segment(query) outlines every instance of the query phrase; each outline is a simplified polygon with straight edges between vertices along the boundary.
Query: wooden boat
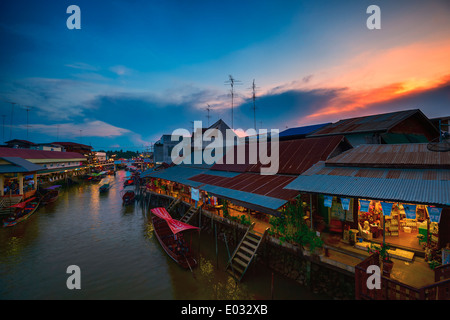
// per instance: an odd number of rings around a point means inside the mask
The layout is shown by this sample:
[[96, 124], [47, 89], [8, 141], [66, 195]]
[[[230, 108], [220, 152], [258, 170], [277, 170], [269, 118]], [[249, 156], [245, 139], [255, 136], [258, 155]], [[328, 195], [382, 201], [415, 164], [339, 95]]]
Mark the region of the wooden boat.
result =
[[134, 203], [135, 199], [135, 193], [134, 186], [127, 186], [129, 187], [125, 187], [122, 192], [122, 197], [123, 203], [124, 205], [128, 205]]
[[112, 186], [108, 183], [104, 184], [99, 188], [100, 193], [103, 193], [109, 191], [109, 190], [111, 187]]
[[15, 225], [29, 218], [37, 209], [40, 203], [39, 198], [34, 197], [19, 203], [10, 207], [15, 208], [15, 212], [8, 217], [9, 218], [4, 219], [3, 223], [3, 227], [10, 227]]
[[55, 185], [44, 189], [44, 191], [41, 198], [41, 204], [45, 205], [51, 203], [55, 202], [59, 196], [59, 192], [58, 188], [62, 186], [60, 185]]
[[162, 247], [168, 255], [171, 258], [183, 268], [187, 269], [191, 269], [197, 266], [197, 262], [193, 257], [190, 247], [184, 238], [183, 231], [197, 229], [199, 228], [193, 226], [171, 218], [171, 217], [165, 208], [155, 208], [150, 210], [152, 211], [151, 219], [155, 235]]
[[124, 185], [122, 186], [126, 187], [129, 186], [134, 185], [134, 181], [132, 178], [130, 179], [125, 180]]

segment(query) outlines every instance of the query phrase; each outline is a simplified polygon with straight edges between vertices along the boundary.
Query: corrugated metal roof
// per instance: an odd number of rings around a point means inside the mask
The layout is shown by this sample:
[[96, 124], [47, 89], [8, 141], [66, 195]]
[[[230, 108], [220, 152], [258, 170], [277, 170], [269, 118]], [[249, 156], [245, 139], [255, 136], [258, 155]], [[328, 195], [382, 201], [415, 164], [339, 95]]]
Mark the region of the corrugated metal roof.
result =
[[[274, 174], [292, 174], [297, 175], [303, 172], [319, 161], [328, 159], [340, 144], [346, 143], [344, 136], [331, 136], [329, 137], [309, 138], [279, 142], [279, 154], [278, 159], [279, 165]], [[226, 163], [226, 156], [223, 164], [214, 164], [210, 169], [215, 170], [238, 172], [255, 172], [260, 173], [262, 165], [258, 160], [258, 164], [251, 164], [249, 158], [249, 152], [252, 147], [249, 144], [236, 146], [234, 150], [234, 164]], [[245, 152], [245, 164], [239, 164], [237, 157], [238, 152]], [[266, 148], [270, 151], [270, 145]]]
[[234, 177], [222, 177], [209, 175], [213, 171], [210, 171], [205, 174], [200, 174], [189, 179], [191, 180], [210, 185], [219, 186], [225, 188], [257, 194], [287, 200], [295, 198], [298, 194], [298, 192], [293, 190], [286, 190], [282, 188], [294, 180], [296, 176], [270, 175], [261, 175], [253, 173], [242, 173]]
[[291, 128], [290, 128], [279, 133], [279, 138], [285, 138], [291, 136], [299, 136], [311, 134], [316, 131], [328, 125], [331, 125], [331, 123], [325, 123], [323, 124], [318, 124], [314, 125]]
[[[391, 201], [419, 203], [442, 206], [450, 206], [450, 171], [445, 169], [432, 169], [428, 170], [420, 169], [358, 168], [336, 168], [324, 167], [325, 162], [320, 162], [285, 187], [285, 189], [291, 189], [306, 192], [372, 199]], [[341, 174], [335, 174], [342, 169]]]
[[196, 188], [203, 184], [202, 183], [190, 180], [188, 179], [194, 176], [198, 175], [204, 172], [206, 170], [192, 167], [183, 166], [174, 166], [158, 171], [150, 172], [145, 176], [152, 177], [166, 180], [183, 184]]
[[37, 165], [19, 157], [3, 157], [0, 159], [2, 159], [10, 163], [10, 165], [0, 165], [0, 173], [14, 173], [33, 172], [45, 170], [45, 168], [39, 165]]
[[402, 121], [416, 114], [419, 114], [426, 118], [419, 109], [412, 109], [414, 110], [409, 110], [389, 113], [366, 116], [341, 120], [333, 124], [327, 126], [315, 132], [310, 136], [315, 136], [335, 134], [344, 134], [366, 132], [379, 132], [386, 131]]
[[44, 150], [24, 149], [9, 148], [0, 147], [0, 157], [19, 157], [25, 159], [79, 159], [86, 160], [85, 156], [81, 154], [73, 152], [48, 151]]
[[217, 186], [209, 185], [204, 185], [202, 189], [216, 196], [230, 199], [231, 200], [239, 200], [237, 201], [255, 205], [262, 208], [267, 208], [272, 210], [276, 210], [283, 206], [283, 205], [289, 201], [280, 199], [261, 195], [242, 191], [225, 188]]
[[426, 143], [419, 143], [415, 144], [381, 145], [360, 145], [326, 161], [326, 165], [339, 166], [358, 166], [379, 167], [426, 168], [450, 168], [450, 152], [436, 152], [428, 150]]

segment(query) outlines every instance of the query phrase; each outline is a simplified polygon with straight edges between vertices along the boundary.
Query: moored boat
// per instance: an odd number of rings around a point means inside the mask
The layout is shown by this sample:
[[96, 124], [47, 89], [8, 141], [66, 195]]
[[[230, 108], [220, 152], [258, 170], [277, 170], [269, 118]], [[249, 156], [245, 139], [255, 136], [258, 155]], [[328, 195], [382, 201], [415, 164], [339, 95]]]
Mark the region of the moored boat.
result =
[[20, 203], [10, 206], [15, 209], [14, 213], [13, 213], [8, 217], [3, 220], [3, 227], [10, 227], [15, 225], [29, 218], [37, 209], [40, 203], [39, 198], [34, 197]]
[[41, 204], [45, 205], [51, 203], [55, 202], [59, 196], [59, 187], [61, 187], [61, 185], [55, 185], [44, 189], [41, 199]]
[[133, 186], [127, 186], [129, 187], [125, 187], [122, 191], [122, 197], [123, 203], [124, 205], [128, 205], [134, 203], [135, 199], [135, 187]]
[[183, 268], [187, 269], [191, 269], [197, 266], [197, 262], [194, 258], [190, 247], [184, 238], [183, 232], [189, 230], [198, 230], [198, 228], [193, 226], [171, 218], [170, 214], [168, 213], [166, 209], [161, 207], [161, 208], [150, 209], [152, 214], [151, 219], [154, 231], [155, 234], [162, 247], [169, 256], [171, 258]]
[[108, 191], [110, 191], [108, 190], [112, 187], [111, 186], [109, 183], [105, 183], [107, 184], [103, 184], [102, 187], [101, 185], [99, 189], [100, 193], [104, 193]]

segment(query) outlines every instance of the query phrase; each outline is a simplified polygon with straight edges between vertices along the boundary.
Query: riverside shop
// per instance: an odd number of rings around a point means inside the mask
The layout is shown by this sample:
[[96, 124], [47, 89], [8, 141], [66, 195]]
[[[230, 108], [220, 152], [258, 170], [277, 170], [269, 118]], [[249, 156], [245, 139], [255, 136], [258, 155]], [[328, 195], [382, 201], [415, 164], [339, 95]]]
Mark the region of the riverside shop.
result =
[[376, 200], [364, 199], [360, 199], [358, 209], [358, 224], [362, 237], [367, 240], [382, 241], [384, 232], [384, 239], [386, 243], [393, 245], [416, 250], [423, 250], [427, 247], [439, 248], [439, 225], [442, 208], [418, 204], [394, 202], [385, 202]]

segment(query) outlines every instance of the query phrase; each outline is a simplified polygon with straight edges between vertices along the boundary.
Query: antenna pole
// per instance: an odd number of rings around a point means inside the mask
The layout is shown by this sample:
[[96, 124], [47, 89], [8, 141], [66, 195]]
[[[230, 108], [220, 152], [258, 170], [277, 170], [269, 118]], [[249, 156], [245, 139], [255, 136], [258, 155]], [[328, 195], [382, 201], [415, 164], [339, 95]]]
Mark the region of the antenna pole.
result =
[[236, 82], [240, 82], [239, 80], [235, 80], [232, 76], [233, 75], [229, 75], [229, 81], [225, 82], [228, 83], [229, 83], [231, 87], [231, 114], [232, 112], [231, 119], [231, 128], [234, 129], [234, 85], [238, 83]]
[[29, 130], [29, 120], [28, 122], [29, 116], [29, 112], [31, 108], [32, 107], [26, 106], [25, 108], [27, 112], [27, 127], [26, 125], [27, 131], [27, 141], [29, 136], [28, 134]]
[[12, 133], [13, 119], [14, 105], [17, 103], [13, 102], [10, 102], [12, 106], [11, 111], [11, 119], [10, 134], [10, 141], [12, 138]]
[[256, 124], [256, 90], [257, 88], [255, 84], [255, 80], [253, 80], [253, 83], [251, 88], [252, 90], [253, 109], [254, 117], [254, 126], [255, 130], [257, 129]]
[[206, 104], [209, 106], [206, 108], [207, 112], [208, 126], [209, 128], [210, 124], [210, 116], [211, 118], [210, 113], [211, 108], [209, 104]]

